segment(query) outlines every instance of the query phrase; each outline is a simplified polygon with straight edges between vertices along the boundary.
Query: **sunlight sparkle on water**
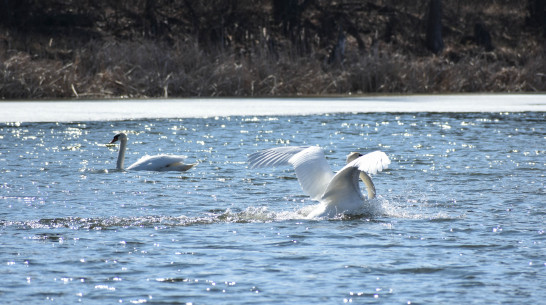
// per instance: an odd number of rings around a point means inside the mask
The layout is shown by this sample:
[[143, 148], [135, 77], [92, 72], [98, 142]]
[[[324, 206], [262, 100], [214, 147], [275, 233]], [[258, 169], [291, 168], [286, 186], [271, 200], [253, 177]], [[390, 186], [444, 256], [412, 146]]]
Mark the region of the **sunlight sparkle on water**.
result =
[[[193, 105], [193, 101], [160, 101], [149, 108], [151, 118], [131, 117], [131, 111], [117, 116], [120, 120], [105, 121], [106, 116], [68, 122], [75, 119], [62, 111], [74, 107], [69, 103], [28, 104], [46, 120], [51, 110], [38, 107], [58, 105], [56, 123], [24, 121], [0, 125], [0, 171], [2, 175], [0, 200], [4, 208], [0, 213], [4, 275], [3, 298], [26, 303], [37, 303], [48, 300], [64, 303], [153, 303], [172, 303], [221, 304], [244, 303], [371, 303], [450, 303], [455, 295], [459, 303], [541, 303], [546, 297], [541, 285], [546, 277], [545, 247], [544, 162], [545, 117], [543, 96], [522, 97], [523, 103], [508, 103], [505, 95], [488, 102], [485, 96], [456, 106], [475, 110], [454, 113], [412, 111], [414, 105], [448, 108], [449, 96], [435, 106], [436, 96], [408, 104], [405, 98], [388, 98], [386, 105], [398, 107], [398, 113], [384, 112], [371, 97], [332, 105], [313, 100], [302, 101], [301, 109], [329, 114], [297, 115], [286, 113], [240, 116], [232, 112], [201, 117], [198, 109], [184, 117], [177, 107]], [[317, 204], [302, 191], [292, 167], [248, 169], [247, 156], [255, 151], [284, 145], [321, 145], [326, 153], [328, 163], [334, 170], [343, 167], [348, 152], [383, 150], [392, 161], [388, 169], [372, 177], [377, 193], [362, 215], [341, 215], [328, 219], [305, 219], [303, 211]], [[115, 170], [118, 146], [106, 146], [118, 131], [129, 133], [128, 159], [135, 160], [148, 153], [183, 154], [200, 164], [188, 172], [139, 172]], [[115, 103], [82, 102], [80, 109], [92, 115], [95, 107], [117, 107]], [[246, 103], [233, 103], [217, 110], [232, 111]], [[6, 110], [27, 106], [1, 102]], [[216, 101], [198, 101], [202, 105], [216, 106]], [[495, 103], [498, 111], [481, 112]], [[284, 103], [287, 112], [299, 110]], [[362, 107], [348, 112], [346, 106]], [[9, 117], [17, 119], [18, 109]]]

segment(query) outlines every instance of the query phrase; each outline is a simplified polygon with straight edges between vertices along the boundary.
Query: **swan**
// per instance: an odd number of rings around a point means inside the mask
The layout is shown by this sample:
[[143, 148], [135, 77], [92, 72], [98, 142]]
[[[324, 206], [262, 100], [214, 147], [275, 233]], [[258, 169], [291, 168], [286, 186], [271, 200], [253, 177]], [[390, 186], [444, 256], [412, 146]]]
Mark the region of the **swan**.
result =
[[346, 157], [347, 164], [336, 173], [332, 171], [326, 160], [323, 149], [317, 146], [305, 147], [277, 147], [256, 152], [248, 156], [248, 162], [251, 168], [256, 168], [285, 165], [293, 165], [297, 178], [304, 192], [319, 203], [307, 216], [307, 218], [326, 217], [333, 217], [339, 214], [353, 214], [362, 210], [365, 200], [359, 188], [359, 176], [366, 186], [368, 199], [375, 199], [376, 191], [370, 176], [387, 168], [390, 163], [388, 156], [383, 151], [376, 151], [363, 155], [357, 152], [352, 152]]
[[[135, 170], [158, 171], [186, 171], [198, 164], [184, 164], [184, 160], [188, 157], [181, 155], [168, 155], [162, 154], [153, 156], [145, 155], [136, 162], [128, 167], [127, 170]], [[118, 156], [116, 170], [124, 170], [124, 163], [127, 140], [127, 135], [124, 133], [120, 133], [115, 135], [113, 139], [109, 144], [112, 144], [120, 140], [120, 146]]]

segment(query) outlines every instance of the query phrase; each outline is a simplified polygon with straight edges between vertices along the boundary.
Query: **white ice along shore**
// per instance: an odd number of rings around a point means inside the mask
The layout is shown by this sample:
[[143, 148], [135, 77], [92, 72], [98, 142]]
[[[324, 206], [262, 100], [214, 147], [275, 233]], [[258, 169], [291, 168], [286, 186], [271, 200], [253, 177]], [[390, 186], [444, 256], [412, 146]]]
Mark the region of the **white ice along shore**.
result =
[[323, 98], [269, 98], [259, 99], [255, 98], [197, 99], [167, 99], [80, 101], [0, 101], [0, 122], [62, 122], [107, 121], [162, 118], [198, 118], [230, 116], [262, 116], [305, 115], [335, 113], [372, 113], [383, 112], [392, 113], [425, 112], [546, 112], [546, 94], [485, 94], [483, 95], [429, 95]]

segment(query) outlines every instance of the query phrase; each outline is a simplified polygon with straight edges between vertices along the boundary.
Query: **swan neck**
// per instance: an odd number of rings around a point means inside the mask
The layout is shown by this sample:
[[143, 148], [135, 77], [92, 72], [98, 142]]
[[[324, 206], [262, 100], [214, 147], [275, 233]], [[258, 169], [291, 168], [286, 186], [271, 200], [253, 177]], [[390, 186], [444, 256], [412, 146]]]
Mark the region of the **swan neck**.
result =
[[120, 144], [120, 146], [118, 156], [116, 169], [119, 170], [123, 170], [124, 166], [125, 151], [126, 151], [127, 140], [125, 139], [121, 139]]
[[376, 192], [375, 187], [371, 178], [369, 175], [362, 171], [361, 171], [359, 176], [362, 181], [366, 186], [367, 191], [368, 195], [368, 199], [374, 199], [376, 194]]

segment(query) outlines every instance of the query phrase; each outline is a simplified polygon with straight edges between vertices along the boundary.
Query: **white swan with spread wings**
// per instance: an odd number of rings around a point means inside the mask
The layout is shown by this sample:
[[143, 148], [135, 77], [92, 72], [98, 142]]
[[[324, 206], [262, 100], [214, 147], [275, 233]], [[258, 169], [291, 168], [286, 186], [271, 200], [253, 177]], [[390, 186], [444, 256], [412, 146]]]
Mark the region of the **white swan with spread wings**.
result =
[[[185, 164], [184, 160], [188, 157], [183, 155], [168, 155], [162, 154], [153, 156], [145, 155], [136, 162], [129, 166], [126, 170], [164, 171], [187, 171], [197, 164]], [[125, 133], [120, 133], [115, 135], [110, 144], [120, 141], [120, 145], [116, 169], [119, 170], [124, 170], [124, 163], [127, 141], [127, 137]]]
[[366, 186], [369, 199], [373, 199], [375, 195], [375, 187], [370, 176], [387, 168], [390, 163], [390, 159], [384, 152], [376, 151], [363, 155], [352, 151], [347, 157], [347, 164], [335, 174], [327, 163], [323, 150], [319, 147], [314, 146], [310, 147], [280, 147], [263, 150], [252, 154], [247, 158], [251, 168], [287, 165], [292, 165], [295, 169], [298, 180], [304, 192], [314, 200], [321, 203], [307, 215], [308, 218], [323, 217], [333, 217], [339, 214], [351, 214], [362, 210], [365, 200], [359, 188], [359, 176]]

